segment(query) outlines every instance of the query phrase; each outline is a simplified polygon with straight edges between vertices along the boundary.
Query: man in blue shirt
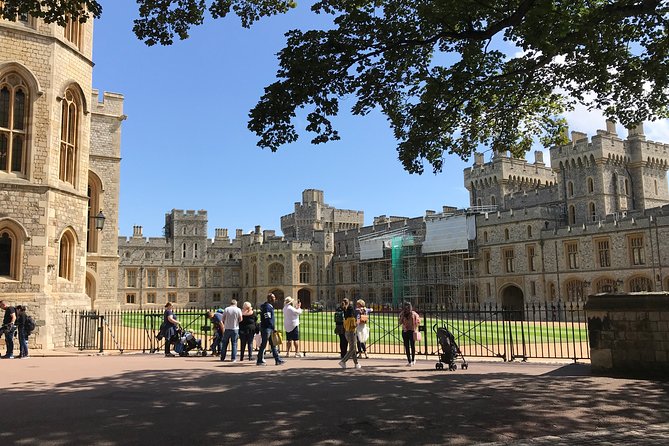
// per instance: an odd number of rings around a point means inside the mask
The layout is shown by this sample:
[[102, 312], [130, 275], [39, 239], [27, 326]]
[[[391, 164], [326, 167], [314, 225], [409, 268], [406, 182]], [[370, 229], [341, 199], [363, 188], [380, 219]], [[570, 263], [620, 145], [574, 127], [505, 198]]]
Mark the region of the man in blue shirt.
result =
[[278, 353], [277, 346], [274, 345], [271, 336], [275, 329], [275, 318], [273, 305], [276, 299], [275, 295], [273, 293], [269, 293], [267, 297], [267, 301], [260, 306], [260, 315], [261, 327], [260, 331], [261, 335], [261, 346], [260, 344], [256, 365], [266, 365], [264, 358], [264, 354], [268, 341], [269, 341], [273, 357], [274, 357], [276, 365], [284, 364], [285, 361], [280, 358]]

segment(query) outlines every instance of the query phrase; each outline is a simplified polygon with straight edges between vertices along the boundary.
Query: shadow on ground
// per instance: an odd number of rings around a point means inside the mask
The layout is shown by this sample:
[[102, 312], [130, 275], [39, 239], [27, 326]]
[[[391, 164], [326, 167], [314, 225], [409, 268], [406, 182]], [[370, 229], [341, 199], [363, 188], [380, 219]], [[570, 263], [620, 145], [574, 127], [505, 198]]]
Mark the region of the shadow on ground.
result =
[[15, 422], [3, 425], [0, 438], [4, 444], [176, 444], [180, 445], [221, 444], [385, 444], [398, 445], [421, 444], [466, 444], [488, 441], [502, 441], [614, 427], [627, 422], [630, 426], [666, 422], [669, 418], [669, 408], [666, 404], [669, 384], [661, 382], [590, 377], [587, 365], [569, 365], [543, 375], [533, 376], [513, 372], [484, 374], [420, 370], [397, 367], [368, 367], [358, 370], [311, 368], [306, 360], [300, 368], [259, 367], [243, 364], [243, 372], [226, 373], [226, 364], [204, 369], [157, 371], [149, 369], [118, 374], [102, 379], [82, 379], [46, 389], [39, 383], [32, 383], [19, 390], [8, 388], [0, 398]]

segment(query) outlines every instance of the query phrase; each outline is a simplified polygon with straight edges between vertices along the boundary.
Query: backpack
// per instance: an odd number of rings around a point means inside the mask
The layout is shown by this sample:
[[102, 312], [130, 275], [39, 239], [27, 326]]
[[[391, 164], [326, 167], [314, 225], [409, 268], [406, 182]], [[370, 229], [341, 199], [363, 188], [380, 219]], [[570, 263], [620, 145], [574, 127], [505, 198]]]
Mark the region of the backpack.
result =
[[338, 307], [335, 311], [334, 316], [334, 320], [336, 325], [343, 325], [344, 321], [344, 310]]
[[35, 322], [32, 316], [27, 315], [25, 323], [24, 328], [26, 335], [27, 336], [32, 333], [35, 329]]

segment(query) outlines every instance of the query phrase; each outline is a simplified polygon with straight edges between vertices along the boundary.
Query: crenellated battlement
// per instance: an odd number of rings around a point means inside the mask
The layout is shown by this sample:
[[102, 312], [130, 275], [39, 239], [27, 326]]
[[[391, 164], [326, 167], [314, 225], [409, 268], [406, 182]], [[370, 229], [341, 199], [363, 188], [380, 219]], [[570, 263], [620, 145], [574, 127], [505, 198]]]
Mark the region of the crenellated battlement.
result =
[[557, 177], [550, 167], [546, 167], [543, 161], [543, 152], [535, 151], [535, 163], [529, 163], [527, 160], [513, 157], [506, 154], [496, 154], [490, 162], [486, 163], [482, 163], [482, 156], [476, 158], [476, 162], [474, 166], [464, 169], [464, 185], [468, 190], [477, 189], [482, 189], [494, 186], [501, 183], [514, 183], [525, 186], [530, 185], [533, 187], [550, 186], [557, 182]]
[[124, 101], [124, 97], [122, 94], [110, 92], [103, 92], [101, 97], [99, 90], [93, 89], [91, 93], [91, 112], [95, 114], [101, 114], [119, 117], [121, 119], [125, 119], [126, 117], [123, 113]]

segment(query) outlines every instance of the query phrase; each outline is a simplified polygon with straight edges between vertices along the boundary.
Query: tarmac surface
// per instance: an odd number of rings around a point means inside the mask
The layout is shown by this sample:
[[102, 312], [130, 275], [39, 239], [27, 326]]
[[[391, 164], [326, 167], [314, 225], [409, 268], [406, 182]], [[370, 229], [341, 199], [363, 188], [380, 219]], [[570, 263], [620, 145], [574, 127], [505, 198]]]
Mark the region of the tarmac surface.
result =
[[436, 371], [434, 360], [419, 359], [415, 367], [406, 367], [402, 359], [361, 359], [362, 369], [340, 369], [337, 357], [290, 358], [285, 365], [275, 366], [269, 357], [267, 367], [256, 366], [254, 362], [223, 363], [214, 357], [166, 358], [161, 354], [85, 355], [65, 352], [35, 353], [29, 359], [0, 360], [4, 388], [0, 396], [5, 415], [1, 423], [0, 444], [30, 445], [236, 445], [247, 444], [278, 445], [357, 445], [476, 444], [501, 445], [614, 445], [622, 444], [669, 445], [669, 381], [613, 378], [591, 376], [589, 364], [508, 363], [471, 361], [468, 370]]

